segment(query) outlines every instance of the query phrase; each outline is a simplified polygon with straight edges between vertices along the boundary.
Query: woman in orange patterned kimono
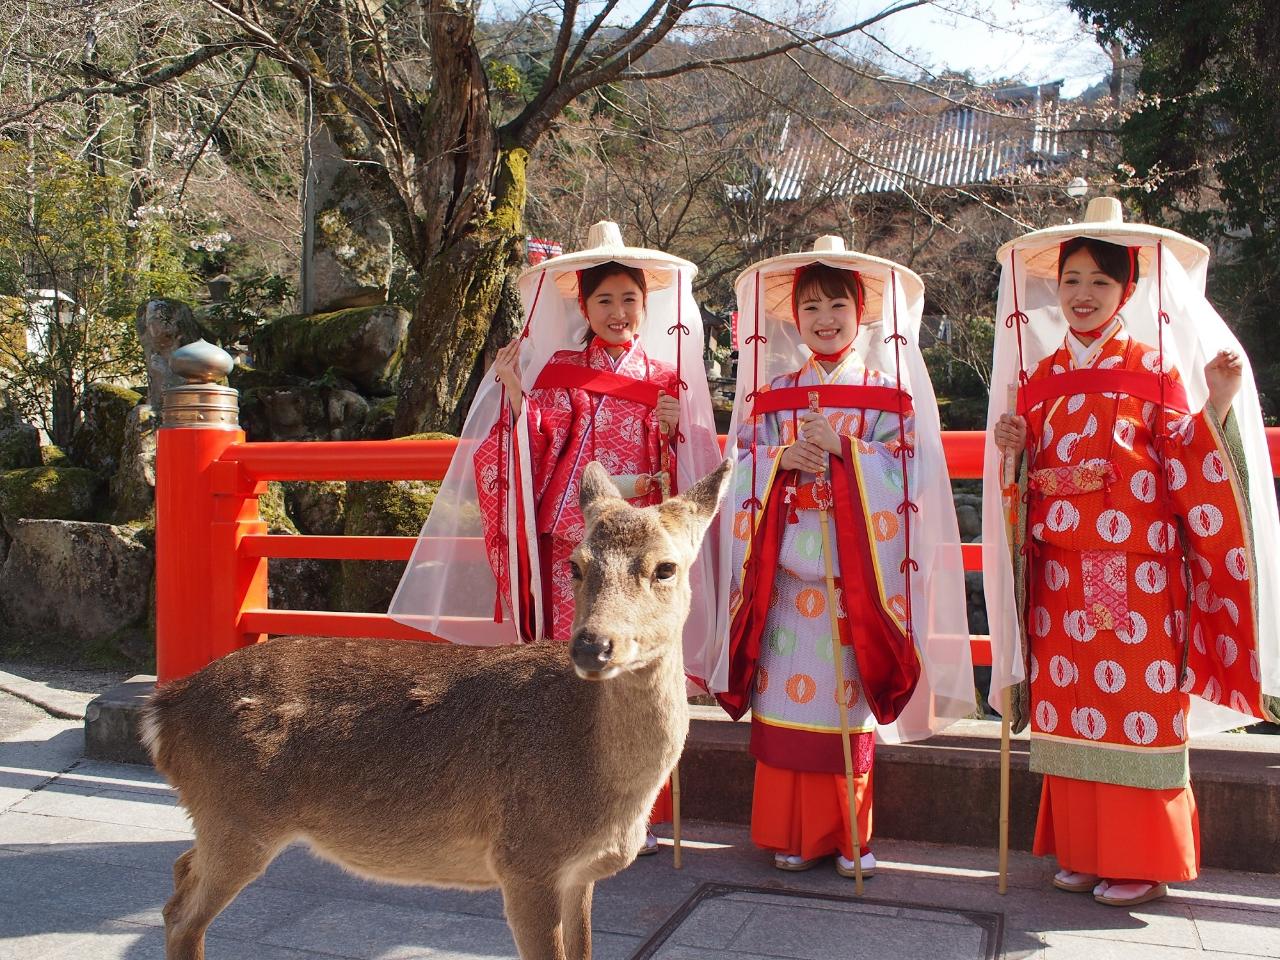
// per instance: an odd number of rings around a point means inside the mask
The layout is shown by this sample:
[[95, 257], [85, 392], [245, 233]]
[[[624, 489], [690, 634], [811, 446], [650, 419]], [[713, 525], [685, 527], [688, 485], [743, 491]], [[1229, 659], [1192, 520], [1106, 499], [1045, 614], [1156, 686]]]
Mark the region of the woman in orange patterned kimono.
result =
[[1164, 362], [1161, 348], [1130, 337], [1122, 313], [1140, 278], [1138, 248], [1084, 236], [1062, 242], [1057, 258], [1058, 302], [1070, 329], [1061, 345], [1036, 365], [1019, 392], [1017, 414], [1003, 414], [994, 427], [994, 443], [1007, 458], [1025, 459], [1025, 576], [1022, 592], [1032, 769], [1044, 775], [1034, 852], [1056, 855], [1061, 868], [1052, 882], [1061, 890], [1091, 892], [1099, 902], [1126, 907], [1165, 895], [1167, 882], [1193, 879], [1199, 866], [1198, 818], [1187, 772], [1190, 699], [1196, 697], [1263, 719], [1249, 518], [1243, 506], [1239, 456], [1233, 456], [1231, 404], [1241, 384], [1241, 356], [1222, 350], [1203, 369], [1209, 398], [1200, 411], [1190, 412], [1180, 376]]

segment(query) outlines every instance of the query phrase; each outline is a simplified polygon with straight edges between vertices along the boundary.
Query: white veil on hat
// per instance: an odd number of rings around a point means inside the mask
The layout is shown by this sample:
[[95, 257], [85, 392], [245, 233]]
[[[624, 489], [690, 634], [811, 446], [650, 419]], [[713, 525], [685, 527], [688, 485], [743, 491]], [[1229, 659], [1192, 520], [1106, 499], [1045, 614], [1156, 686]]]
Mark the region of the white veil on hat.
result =
[[[1140, 280], [1122, 310], [1126, 330], [1141, 343], [1162, 344], [1167, 363], [1180, 373], [1192, 411], [1201, 409], [1208, 396], [1203, 367], [1221, 350], [1233, 350], [1243, 358], [1242, 386], [1233, 403], [1248, 468], [1248, 501], [1255, 541], [1261, 682], [1265, 694], [1280, 695], [1280, 525], [1262, 414], [1250, 364], [1237, 339], [1204, 296], [1209, 251], [1202, 244], [1164, 228], [1124, 222], [1120, 202], [1110, 197], [1092, 199], [1083, 222], [1036, 230], [999, 248], [1001, 271], [984, 464], [983, 572], [992, 649], [991, 704], [1000, 703], [999, 692], [1026, 679], [1020, 648], [1012, 569], [1000, 499], [990, 493], [1002, 488], [1002, 460], [993, 440], [993, 427], [1007, 407], [1005, 389], [1061, 345], [1068, 329], [1057, 300], [1059, 244], [1074, 237], [1091, 237], [1138, 249]], [[1193, 698], [1190, 719], [1192, 732], [1223, 730], [1257, 722], [1254, 718]], [[1157, 318], [1168, 317], [1162, 331]]]
[[[698, 268], [687, 261], [660, 251], [624, 246], [617, 224], [605, 221], [591, 226], [586, 249], [548, 259], [522, 272], [518, 282], [526, 312], [520, 358], [522, 382], [528, 389], [557, 350], [582, 350], [585, 321], [578, 303], [578, 271], [611, 261], [645, 270], [647, 290], [645, 319], [637, 335], [648, 357], [675, 367], [683, 384], [680, 394], [680, 420], [675, 451], [678, 490], [685, 490], [721, 462], [703, 361], [703, 326], [691, 285]], [[457, 643], [485, 645], [516, 644], [519, 611], [502, 610], [501, 622], [495, 622], [496, 580], [486, 556], [473, 461], [477, 446], [486, 439], [500, 416], [507, 415], [505, 392], [495, 376], [486, 374], [466, 419], [458, 446], [388, 612], [393, 619]], [[707, 545], [690, 573], [694, 604], [685, 628], [685, 668], [690, 675], [705, 678], [715, 667], [710, 640], [715, 620], [714, 598], [706, 587], [715, 582], [711, 567], [712, 550]], [[515, 491], [521, 490], [526, 498], [524, 514], [530, 556], [538, 556], [528, 459], [508, 457], [508, 530], [516, 529]], [[533, 602], [540, 640], [542, 619], [538, 564], [533, 563], [528, 590], [513, 582], [512, 603]]]
[[[912, 698], [893, 724], [876, 728], [882, 742], [899, 742], [923, 738], [974, 712], [975, 702], [963, 567], [954, 503], [942, 446], [938, 406], [918, 342], [923, 306], [923, 283], [916, 274], [895, 262], [845, 249], [842, 237], [819, 237], [812, 251], [778, 256], [752, 265], [739, 276], [735, 285], [739, 313], [738, 378], [728, 444], [736, 444], [739, 424], [749, 419], [752, 395], [775, 377], [800, 369], [812, 353], [802, 342], [792, 314], [791, 289], [796, 268], [817, 262], [860, 273], [865, 293], [861, 325], [853, 347], [867, 367], [892, 375], [912, 398], [915, 420], [915, 477], [910, 496], [919, 509], [911, 521], [910, 554], [918, 565], [911, 577], [913, 633], [925, 667]], [[721, 685], [728, 679], [729, 587], [733, 566], [733, 525], [736, 512], [751, 495], [752, 481], [749, 471], [738, 469], [727, 502], [721, 510], [719, 546], [720, 605], [717, 632], [721, 649]]]

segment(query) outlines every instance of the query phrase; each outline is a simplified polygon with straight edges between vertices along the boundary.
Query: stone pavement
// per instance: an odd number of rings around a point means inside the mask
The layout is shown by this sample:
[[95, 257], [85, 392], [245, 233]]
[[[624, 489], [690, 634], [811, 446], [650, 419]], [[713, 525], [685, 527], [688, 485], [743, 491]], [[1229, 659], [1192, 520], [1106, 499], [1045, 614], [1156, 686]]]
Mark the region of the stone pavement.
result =
[[[740, 827], [688, 823], [684, 871], [673, 871], [669, 848], [597, 887], [594, 920], [599, 959], [712, 960], [919, 958], [927, 960], [980, 957], [1110, 960], [1280, 957], [1280, 877], [1211, 870], [1164, 901], [1124, 912], [1049, 888], [1050, 864], [1015, 852], [1008, 896], [996, 894], [991, 850], [885, 841], [875, 844], [882, 867], [861, 901], [828, 864], [804, 874], [777, 873]], [[149, 768], [84, 760], [82, 727], [74, 721], [25, 714], [0, 740], [0, 960], [149, 960], [163, 957], [162, 905], [170, 893], [172, 861], [190, 842], [187, 822], [172, 794]], [[351, 877], [298, 849], [289, 849], [214, 922], [208, 940], [209, 960], [296, 960], [326, 958], [497, 960], [516, 956], [497, 895], [375, 885]]]

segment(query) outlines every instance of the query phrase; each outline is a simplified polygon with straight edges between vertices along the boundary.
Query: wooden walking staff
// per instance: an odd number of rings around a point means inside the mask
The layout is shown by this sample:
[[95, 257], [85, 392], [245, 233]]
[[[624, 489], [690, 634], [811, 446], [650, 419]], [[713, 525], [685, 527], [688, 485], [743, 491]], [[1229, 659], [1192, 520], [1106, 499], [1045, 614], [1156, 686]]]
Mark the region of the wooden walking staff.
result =
[[[839, 707], [842, 744], [849, 812], [850, 833], [855, 875], [855, 895], [863, 895], [863, 879], [861, 863], [861, 843], [846, 696], [846, 682], [840, 636], [836, 586], [834, 577], [828, 507], [831, 502], [831, 487], [826, 470], [818, 478], [819, 489], [814, 492], [819, 509], [827, 594], [827, 600], [832, 638], [832, 652], [839, 694], [836, 699]], [[809, 412], [820, 415], [820, 402], [816, 390], [809, 393]]]
[[[1002, 895], [1007, 892], [1009, 835], [1010, 778], [1011, 726], [1011, 687], [1007, 686], [1002, 689], [1001, 716], [1000, 783], [998, 840], [999, 848], [998, 873], [998, 893]], [[1006, 453], [1002, 459], [1002, 504], [1004, 508], [1010, 557], [1016, 572], [1016, 513], [1018, 496], [1017, 485], [1017, 458]], [[1007, 409], [1016, 416], [1017, 384], [1009, 384], [1007, 391]]]
[[[678, 870], [682, 869], [681, 816], [681, 794], [678, 760], [670, 775], [671, 790], [673, 847], [673, 867]], [[671, 443], [675, 442], [674, 436], [670, 441], [661, 444], [660, 457], [660, 472], [657, 478], [660, 485], [662, 500], [668, 499], [672, 495], [671, 452]], [[659, 426], [665, 437], [666, 432], [665, 427]]]

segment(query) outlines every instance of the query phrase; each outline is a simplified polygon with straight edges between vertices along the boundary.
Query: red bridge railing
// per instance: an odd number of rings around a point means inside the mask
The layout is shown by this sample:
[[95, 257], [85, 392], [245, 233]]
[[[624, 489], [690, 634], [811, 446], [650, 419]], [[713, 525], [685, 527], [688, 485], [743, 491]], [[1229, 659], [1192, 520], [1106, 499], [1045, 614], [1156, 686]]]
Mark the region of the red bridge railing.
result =
[[[415, 640], [439, 639], [397, 623], [384, 614], [268, 609], [267, 568], [269, 558], [407, 561], [413, 548], [413, 537], [268, 535], [256, 504], [269, 481], [370, 480], [442, 480], [455, 448], [454, 440], [326, 442], [247, 442], [239, 429], [202, 426], [167, 426], [159, 431], [157, 459], [157, 674], [161, 683], [192, 673], [222, 655], [275, 634], [306, 634], [355, 638], [378, 637]], [[952, 479], [978, 479], [982, 472], [983, 433], [972, 431], [943, 433], [944, 447]], [[974, 664], [990, 664], [990, 649], [985, 635], [972, 637]], [[981, 570], [981, 545], [963, 544], [965, 570]], [[1273, 469], [1280, 460], [1280, 429], [1267, 430]]]

